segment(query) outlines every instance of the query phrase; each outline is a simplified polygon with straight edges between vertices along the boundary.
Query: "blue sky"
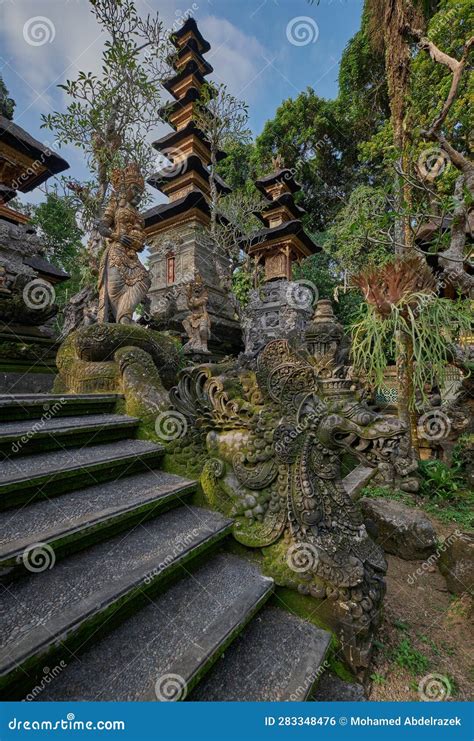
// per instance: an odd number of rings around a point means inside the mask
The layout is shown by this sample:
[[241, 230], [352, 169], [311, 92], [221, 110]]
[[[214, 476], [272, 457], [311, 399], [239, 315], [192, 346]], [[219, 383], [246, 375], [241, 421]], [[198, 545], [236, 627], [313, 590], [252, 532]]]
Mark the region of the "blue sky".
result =
[[[228, 85], [232, 93], [248, 101], [251, 129], [257, 135], [282, 101], [311, 86], [323, 97], [334, 97], [337, 92], [337, 76], [342, 50], [359, 27], [363, 0], [321, 0], [311, 5], [305, 0], [195, 0], [136, 0], [137, 7], [142, 14], [159, 12], [166, 27], [171, 27], [183, 13], [190, 11], [213, 48], [206, 56], [215, 69], [213, 78]], [[78, 70], [98, 70], [103, 41], [86, 0], [0, 0], [0, 11], [3, 21], [0, 27], [0, 69], [11, 95], [16, 101], [15, 121], [43, 142], [52, 143], [54, 136], [40, 127], [42, 113], [65, 109], [65, 94], [55, 86], [77, 74]], [[61, 152], [71, 165], [70, 174], [78, 178], [86, 176], [80, 152], [68, 147]], [[156, 138], [170, 129], [157, 127]], [[27, 200], [37, 200], [31, 193]]]

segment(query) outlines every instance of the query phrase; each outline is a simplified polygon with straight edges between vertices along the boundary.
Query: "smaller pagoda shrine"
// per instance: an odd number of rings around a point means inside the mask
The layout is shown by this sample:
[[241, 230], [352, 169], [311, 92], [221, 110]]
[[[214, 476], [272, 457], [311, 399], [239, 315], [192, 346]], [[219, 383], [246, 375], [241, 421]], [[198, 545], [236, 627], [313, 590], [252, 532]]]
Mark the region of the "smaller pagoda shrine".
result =
[[55, 285], [69, 279], [68, 274], [54, 265], [46, 258], [44, 245], [31, 224], [28, 216], [11, 207], [10, 203], [18, 192], [27, 193], [40, 185], [53, 175], [65, 170], [69, 167], [68, 163], [8, 118], [0, 115], [0, 392], [32, 392], [49, 390], [54, 379], [56, 340], [51, 322], [59, 310], [55, 300]]
[[256, 181], [256, 186], [268, 200], [268, 204], [258, 216], [266, 227], [255, 233], [247, 246], [247, 251], [263, 269], [264, 284], [251, 292], [243, 323], [246, 356], [254, 354], [267, 342], [274, 338], [293, 338], [303, 340], [306, 327], [312, 316], [318, 289], [307, 281], [292, 281], [292, 269], [294, 264], [320, 251], [320, 247], [305, 232], [301, 219], [306, 211], [295, 203], [294, 196], [300, 189], [290, 170], [284, 167], [281, 158], [277, 157], [273, 162], [275, 169], [272, 173]]
[[[183, 322], [189, 314], [187, 287], [197, 279], [207, 297], [207, 311], [210, 322], [209, 348], [213, 354], [221, 355], [239, 350], [241, 346], [241, 332], [228, 291], [222, 284], [222, 276], [230, 276], [230, 268], [225, 258], [216, 254], [209, 236], [210, 214], [210, 174], [211, 150], [204, 134], [196, 124], [196, 105], [206, 78], [214, 69], [202, 56], [210, 50], [210, 45], [202, 36], [194, 19], [189, 18], [172, 37], [177, 52], [170, 61], [176, 73], [164, 83], [164, 87], [176, 100], [160, 111], [174, 130], [152, 144], [171, 164], [150, 177], [148, 182], [167, 196], [170, 201], [145, 211], [145, 227], [150, 248], [149, 264], [152, 282], [149, 294], [152, 326], [177, 332], [186, 340]], [[220, 177], [216, 175], [215, 180], [218, 194], [228, 194], [230, 190]], [[227, 155], [221, 151], [216, 154], [218, 161]]]
[[268, 206], [260, 213], [266, 228], [255, 234], [248, 249], [249, 254], [264, 268], [264, 281], [283, 280], [292, 281], [292, 265], [322, 249], [305, 233], [301, 220], [306, 211], [295, 203], [293, 195], [299, 191], [300, 187], [294, 179], [291, 171], [283, 166], [281, 158], [277, 157], [272, 161], [276, 169], [270, 174], [256, 181], [255, 185], [269, 201]]

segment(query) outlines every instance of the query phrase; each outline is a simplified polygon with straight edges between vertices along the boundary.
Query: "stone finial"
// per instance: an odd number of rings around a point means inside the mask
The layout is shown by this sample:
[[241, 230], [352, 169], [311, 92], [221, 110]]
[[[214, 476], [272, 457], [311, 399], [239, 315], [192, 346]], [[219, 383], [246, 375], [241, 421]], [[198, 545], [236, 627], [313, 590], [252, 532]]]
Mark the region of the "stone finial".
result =
[[279, 152], [278, 154], [271, 158], [272, 168], [275, 170], [280, 170], [284, 168], [284, 161], [282, 156]]
[[322, 299], [317, 302], [315, 312], [312, 320], [308, 325], [305, 335], [305, 340], [307, 348], [315, 360], [320, 370], [320, 374], [328, 377], [340, 375], [349, 348], [344, 346], [348, 344], [345, 336], [343, 327], [338, 321], [334, 314], [331, 301], [327, 299]]

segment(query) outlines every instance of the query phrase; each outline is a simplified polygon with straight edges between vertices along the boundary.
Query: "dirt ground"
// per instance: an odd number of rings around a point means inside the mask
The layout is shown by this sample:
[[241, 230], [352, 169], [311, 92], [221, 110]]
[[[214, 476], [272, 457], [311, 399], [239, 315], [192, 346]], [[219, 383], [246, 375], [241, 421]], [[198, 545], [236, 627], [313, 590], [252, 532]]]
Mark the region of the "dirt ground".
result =
[[[371, 680], [369, 699], [375, 701], [416, 701], [424, 698], [463, 701], [474, 700], [474, 660], [473, 599], [466, 594], [456, 597], [447, 590], [445, 579], [434, 564], [419, 577], [415, 573], [422, 563], [418, 561], [406, 561], [388, 554], [387, 594], [385, 600], [384, 619], [377, 637], [376, 647], [370, 672]], [[454, 528], [448, 527], [434, 518], [430, 518], [440, 538], [445, 538]]]

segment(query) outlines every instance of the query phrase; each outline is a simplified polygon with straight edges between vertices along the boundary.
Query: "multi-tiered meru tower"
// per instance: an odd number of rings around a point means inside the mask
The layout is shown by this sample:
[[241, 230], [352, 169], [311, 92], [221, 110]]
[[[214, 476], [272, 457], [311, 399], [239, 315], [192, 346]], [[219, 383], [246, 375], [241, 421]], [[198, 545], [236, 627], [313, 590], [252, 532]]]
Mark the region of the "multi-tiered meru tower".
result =
[[292, 269], [294, 264], [322, 250], [304, 230], [301, 218], [306, 212], [294, 202], [293, 194], [300, 191], [291, 171], [283, 166], [281, 158], [276, 158], [274, 162], [276, 169], [270, 174], [256, 181], [255, 185], [269, 201], [261, 213], [265, 228], [254, 234], [247, 248], [248, 252], [263, 269], [264, 284], [251, 292], [243, 319], [246, 354], [253, 355], [272, 339], [296, 338], [303, 342], [306, 327], [312, 316], [318, 289], [309, 281], [293, 281]]
[[[150, 311], [156, 326], [163, 325], [184, 335], [182, 320], [189, 314], [186, 287], [197, 275], [201, 277], [209, 296], [208, 309], [211, 321], [211, 339], [208, 346], [211, 352], [220, 355], [238, 351], [241, 346], [241, 333], [231, 300], [222, 283], [222, 276], [229, 275], [229, 267], [224, 258], [217, 255], [209, 236], [210, 214], [210, 173], [211, 151], [205, 136], [195, 123], [196, 105], [205, 77], [214, 70], [202, 55], [210, 50], [210, 45], [202, 36], [194, 20], [189, 18], [172, 39], [177, 51], [172, 62], [175, 74], [165, 82], [165, 87], [175, 99], [174, 103], [166, 108], [167, 120], [175, 130], [152, 144], [171, 164], [152, 176], [148, 182], [167, 196], [170, 201], [145, 211], [145, 224], [150, 246], [150, 267], [152, 282], [149, 294], [151, 302]], [[231, 191], [217, 175], [216, 184], [219, 193], [224, 194]], [[223, 152], [217, 152], [218, 161], [227, 155]]]
[[292, 196], [301, 189], [293, 177], [292, 171], [284, 167], [280, 158], [276, 158], [274, 162], [276, 169], [270, 174], [256, 181], [255, 185], [269, 201], [261, 215], [266, 228], [255, 234], [247, 250], [264, 269], [264, 281], [285, 280], [292, 281], [292, 264], [300, 262], [321, 249], [304, 230], [301, 218], [307, 212], [296, 204]]

